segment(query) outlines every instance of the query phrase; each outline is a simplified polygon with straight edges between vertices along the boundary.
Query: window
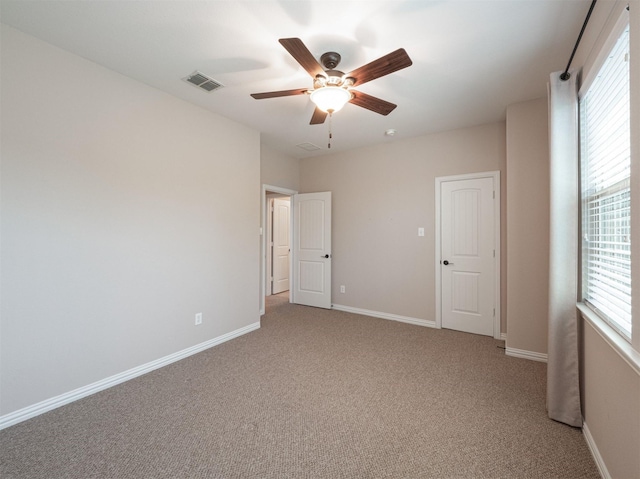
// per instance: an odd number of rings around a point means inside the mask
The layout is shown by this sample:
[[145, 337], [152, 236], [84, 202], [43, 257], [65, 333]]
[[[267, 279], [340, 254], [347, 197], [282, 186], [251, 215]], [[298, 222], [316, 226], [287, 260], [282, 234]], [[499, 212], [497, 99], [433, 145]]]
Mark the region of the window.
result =
[[630, 154], [629, 37], [629, 27], [627, 23], [588, 89], [580, 100], [580, 143], [582, 190], [582, 292], [584, 302], [627, 339], [631, 339], [631, 317]]

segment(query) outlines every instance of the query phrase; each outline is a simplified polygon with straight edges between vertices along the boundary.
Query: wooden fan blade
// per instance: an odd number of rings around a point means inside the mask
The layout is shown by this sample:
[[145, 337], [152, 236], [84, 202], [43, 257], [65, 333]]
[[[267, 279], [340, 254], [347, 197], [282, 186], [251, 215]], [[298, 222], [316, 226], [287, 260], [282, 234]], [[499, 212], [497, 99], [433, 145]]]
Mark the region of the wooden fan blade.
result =
[[325, 120], [328, 114], [328, 113], [316, 107], [312, 116], [310, 123], [311, 125], [324, 123]]
[[354, 79], [354, 86], [362, 84], [394, 72], [412, 65], [412, 61], [404, 49], [400, 48], [349, 73], [345, 77], [350, 77]]
[[314, 78], [319, 74], [324, 75], [324, 69], [304, 44], [299, 38], [285, 38], [278, 40], [282, 45], [305, 70]]
[[348, 102], [386, 116], [397, 107], [397, 105], [361, 92], [353, 90], [350, 90], [353, 95], [352, 99]]
[[291, 90], [277, 91], [261, 93], [255, 93], [250, 95], [255, 99], [263, 99], [279, 97], [298, 95], [304, 94], [309, 90], [305, 88], [303, 89], [297, 89]]

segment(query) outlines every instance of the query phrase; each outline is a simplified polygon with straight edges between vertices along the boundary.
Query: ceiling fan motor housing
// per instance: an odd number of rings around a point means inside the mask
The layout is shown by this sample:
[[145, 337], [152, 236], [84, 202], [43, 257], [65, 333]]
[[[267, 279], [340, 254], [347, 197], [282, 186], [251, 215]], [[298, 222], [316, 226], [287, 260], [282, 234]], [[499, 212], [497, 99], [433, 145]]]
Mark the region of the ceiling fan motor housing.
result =
[[341, 58], [340, 54], [333, 52], [327, 52], [321, 55], [320, 60], [322, 64], [327, 70], [331, 70], [335, 69], [340, 62]]

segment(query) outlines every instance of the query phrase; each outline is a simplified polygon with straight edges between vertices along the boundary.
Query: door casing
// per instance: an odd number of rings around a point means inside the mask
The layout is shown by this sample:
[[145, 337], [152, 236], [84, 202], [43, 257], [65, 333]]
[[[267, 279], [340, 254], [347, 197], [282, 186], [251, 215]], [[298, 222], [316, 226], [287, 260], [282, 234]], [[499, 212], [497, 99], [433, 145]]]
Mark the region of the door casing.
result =
[[500, 172], [497, 171], [484, 172], [435, 178], [435, 181], [435, 257], [436, 312], [436, 328], [442, 328], [442, 306], [441, 299], [442, 295], [441, 272], [441, 233], [441, 196], [442, 184], [445, 182], [484, 178], [493, 178], [495, 196], [494, 207], [494, 247], [495, 251], [494, 274], [495, 281], [494, 288], [494, 301], [495, 309], [493, 335], [494, 339], [501, 339], [501, 310], [500, 305], [501, 303], [500, 274], [501, 269], [500, 262], [501, 255], [500, 250]]
[[[267, 196], [268, 193], [275, 193], [288, 196], [292, 196], [298, 193], [296, 190], [289, 189], [267, 184], [263, 184], [261, 194], [261, 225], [259, 231], [260, 236], [261, 254], [260, 287], [260, 316], [265, 314], [266, 279], [266, 255], [268, 250], [267, 247], [267, 216], [268, 218], [267, 209], [268, 205]], [[291, 264], [289, 277], [291, 278]]]

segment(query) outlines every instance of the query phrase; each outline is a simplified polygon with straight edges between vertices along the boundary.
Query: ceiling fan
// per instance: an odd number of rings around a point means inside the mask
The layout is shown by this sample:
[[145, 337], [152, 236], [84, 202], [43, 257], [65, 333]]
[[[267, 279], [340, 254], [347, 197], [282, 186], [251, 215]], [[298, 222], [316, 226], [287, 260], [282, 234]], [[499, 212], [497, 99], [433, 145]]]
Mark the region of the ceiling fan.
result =
[[328, 52], [321, 55], [319, 63], [299, 38], [285, 38], [278, 40], [282, 45], [294, 58], [313, 78], [313, 89], [306, 88], [251, 94], [254, 99], [262, 99], [307, 94], [316, 105], [310, 124], [323, 124], [327, 116], [337, 111], [348, 102], [386, 116], [395, 109], [397, 105], [358, 91], [352, 88], [412, 65], [412, 62], [405, 50], [401, 48], [350, 72], [346, 74], [335, 69], [342, 58], [337, 52]]

